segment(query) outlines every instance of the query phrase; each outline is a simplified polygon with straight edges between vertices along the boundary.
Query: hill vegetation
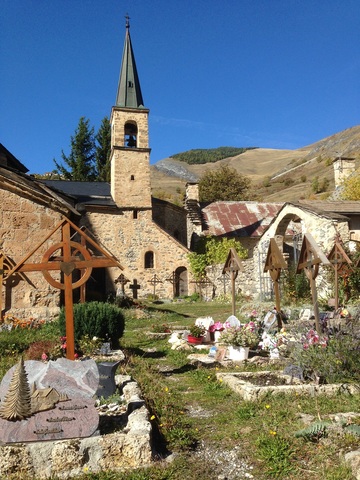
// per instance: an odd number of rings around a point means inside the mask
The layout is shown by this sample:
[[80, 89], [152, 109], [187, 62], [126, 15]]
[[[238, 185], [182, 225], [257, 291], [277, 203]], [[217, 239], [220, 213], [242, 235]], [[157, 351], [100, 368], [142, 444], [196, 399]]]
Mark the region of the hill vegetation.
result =
[[[334, 191], [334, 171], [333, 162], [338, 156], [355, 158], [356, 169], [360, 167], [360, 124], [335, 134], [308, 146], [295, 150], [268, 149], [262, 148], [247, 149], [242, 153], [213, 162], [188, 164], [175, 157], [162, 160], [151, 166], [151, 182], [154, 196], [168, 200], [173, 203], [182, 204], [186, 182], [198, 181], [208, 172], [225, 165], [250, 178], [251, 182], [251, 189], [258, 201], [273, 202], [292, 202], [301, 199], [327, 199]], [[191, 151], [182, 153], [190, 155]]]
[[249, 150], [255, 149], [258, 147], [248, 147], [244, 148], [232, 147], [217, 147], [219, 148], [207, 149], [194, 149], [184, 152], [172, 155], [170, 158], [172, 158], [188, 164], [200, 164], [213, 163], [223, 159], [233, 157], [241, 154]]

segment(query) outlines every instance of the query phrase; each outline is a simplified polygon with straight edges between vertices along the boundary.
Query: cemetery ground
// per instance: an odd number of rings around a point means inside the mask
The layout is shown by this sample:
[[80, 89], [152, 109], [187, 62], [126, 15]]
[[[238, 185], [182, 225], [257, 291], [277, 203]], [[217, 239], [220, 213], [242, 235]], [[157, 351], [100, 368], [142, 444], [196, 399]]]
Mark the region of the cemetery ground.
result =
[[[274, 478], [312, 480], [350, 480], [356, 478], [344, 460], [345, 453], [360, 449], [360, 437], [351, 433], [344, 433], [340, 428], [326, 431], [320, 429], [312, 435], [296, 437], [295, 433], [305, 428], [304, 419], [310, 422], [330, 421], [331, 415], [349, 412], [359, 412], [360, 396], [339, 393], [334, 396], [301, 396], [297, 394], [266, 396], [255, 402], [246, 401], [217, 379], [217, 372], [275, 370], [280, 366], [275, 362], [261, 366], [249, 362], [241, 362], [227, 366], [215, 363], [207, 367], [189, 362], [188, 355], [194, 351], [172, 350], [167, 338], [147, 333], [163, 325], [175, 330], [190, 327], [198, 317], [210, 316], [216, 321], [224, 322], [231, 313], [231, 305], [212, 302], [184, 302], [176, 303], [148, 304], [136, 309], [125, 310], [125, 331], [120, 343], [126, 359], [118, 368], [118, 373], [130, 375], [138, 382], [147, 405], [153, 430], [154, 463], [150, 468], [122, 473], [117, 472], [87, 473], [77, 478], [83, 480], [207, 480], [212, 479], [233, 480], [251, 478], [258, 480]], [[0, 377], [4, 375], [32, 342], [58, 339], [59, 335], [57, 321], [36, 330], [18, 329], [0, 334]], [[354, 419], [353, 423], [360, 425], [360, 419]]]

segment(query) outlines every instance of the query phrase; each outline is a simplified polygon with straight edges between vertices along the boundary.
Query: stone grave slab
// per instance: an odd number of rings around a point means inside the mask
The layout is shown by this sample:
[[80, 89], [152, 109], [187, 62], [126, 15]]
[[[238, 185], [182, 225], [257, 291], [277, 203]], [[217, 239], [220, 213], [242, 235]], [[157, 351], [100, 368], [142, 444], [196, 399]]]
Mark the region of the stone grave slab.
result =
[[[98, 429], [99, 417], [96, 409], [94, 396], [99, 386], [99, 372], [95, 361], [89, 360], [76, 362], [63, 358], [45, 363], [38, 361], [27, 361], [22, 364], [22, 377], [30, 389], [31, 411], [25, 418], [14, 417], [10, 419], [4, 415], [4, 411], [7, 404], [13, 405], [14, 389], [17, 396], [23, 401], [24, 394], [14, 386], [14, 379], [19, 373], [19, 364], [11, 368], [4, 377], [0, 386], [0, 438], [5, 443], [13, 443], [88, 437], [94, 435]], [[12, 397], [9, 403], [9, 393], [12, 389]]]
[[98, 369], [99, 373], [99, 384], [98, 388], [96, 392], [96, 396], [100, 397], [107, 398], [115, 393], [116, 389], [115, 374], [117, 368], [121, 361], [115, 362], [102, 362], [97, 364]]

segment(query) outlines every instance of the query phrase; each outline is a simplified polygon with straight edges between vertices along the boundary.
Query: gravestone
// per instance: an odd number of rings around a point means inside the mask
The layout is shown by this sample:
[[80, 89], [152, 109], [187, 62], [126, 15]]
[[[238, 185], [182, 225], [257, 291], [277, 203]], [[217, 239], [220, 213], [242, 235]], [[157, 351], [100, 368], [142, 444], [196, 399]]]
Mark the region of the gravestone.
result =
[[115, 393], [116, 389], [115, 374], [117, 368], [121, 361], [115, 362], [106, 362], [98, 363], [97, 365], [99, 372], [99, 384], [98, 388], [96, 392], [96, 396], [100, 397], [107, 398]]
[[[99, 421], [98, 413], [95, 407], [94, 397], [99, 385], [99, 373], [95, 361], [91, 360], [76, 362], [63, 358], [47, 363], [32, 361], [21, 362], [10, 369], [5, 375], [0, 385], [0, 438], [5, 443], [13, 443], [65, 439], [69, 438], [88, 437], [96, 433]], [[23, 404], [31, 409], [24, 415], [20, 413], [25, 410], [18, 406]]]

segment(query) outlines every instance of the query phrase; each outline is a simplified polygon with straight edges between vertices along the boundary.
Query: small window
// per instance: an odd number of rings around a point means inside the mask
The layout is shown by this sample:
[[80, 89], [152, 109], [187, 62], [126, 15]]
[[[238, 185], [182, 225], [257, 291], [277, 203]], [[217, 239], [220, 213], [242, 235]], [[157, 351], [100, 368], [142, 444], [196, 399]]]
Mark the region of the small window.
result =
[[138, 210], [133, 210], [133, 219], [137, 219], [138, 217]]
[[145, 268], [154, 268], [154, 253], [151, 251], [149, 251], [145, 253], [144, 264], [145, 264]]
[[131, 181], [134, 181], [135, 180], [135, 176], [133, 175], [131, 175], [130, 178]]

